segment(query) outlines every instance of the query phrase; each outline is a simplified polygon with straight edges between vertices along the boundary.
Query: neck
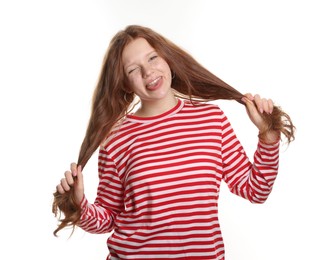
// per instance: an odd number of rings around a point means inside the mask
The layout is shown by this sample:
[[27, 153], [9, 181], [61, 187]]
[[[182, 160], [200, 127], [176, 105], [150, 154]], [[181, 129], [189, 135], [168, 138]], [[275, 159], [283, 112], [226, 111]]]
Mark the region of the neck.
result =
[[135, 115], [141, 117], [150, 117], [159, 115], [168, 111], [177, 105], [178, 99], [173, 95], [171, 96], [165, 100], [163, 99], [159, 100], [147, 101], [141, 102], [141, 107], [136, 111]]

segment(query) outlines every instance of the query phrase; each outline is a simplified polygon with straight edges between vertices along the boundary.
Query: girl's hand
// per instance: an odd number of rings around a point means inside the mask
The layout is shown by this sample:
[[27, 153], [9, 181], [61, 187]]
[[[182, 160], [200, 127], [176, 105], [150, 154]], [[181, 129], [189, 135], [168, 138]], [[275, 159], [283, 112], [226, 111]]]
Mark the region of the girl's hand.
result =
[[77, 166], [77, 164], [75, 163], [71, 163], [70, 170], [65, 172], [65, 177], [61, 179], [60, 183], [56, 186], [56, 190], [61, 194], [62, 194], [69, 191], [73, 185], [74, 188], [74, 193], [76, 201], [76, 202], [79, 206], [84, 196], [84, 189], [83, 176], [81, 166]]
[[258, 129], [259, 131], [260, 140], [266, 143], [274, 143], [278, 141], [279, 139], [280, 133], [276, 131], [270, 130], [266, 131], [269, 127], [263, 118], [263, 113], [270, 114], [273, 112], [274, 104], [272, 100], [270, 99], [262, 98], [257, 94], [253, 96], [252, 94], [248, 93], [247, 92], [242, 99], [242, 101], [246, 104], [246, 108], [248, 115], [250, 119]]

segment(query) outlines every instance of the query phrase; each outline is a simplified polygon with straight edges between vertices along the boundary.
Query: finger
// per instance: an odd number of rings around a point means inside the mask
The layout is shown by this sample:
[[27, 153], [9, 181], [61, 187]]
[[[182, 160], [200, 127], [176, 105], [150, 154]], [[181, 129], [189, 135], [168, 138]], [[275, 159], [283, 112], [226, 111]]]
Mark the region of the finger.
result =
[[80, 187], [83, 187], [83, 181], [82, 166], [80, 165], [78, 166], [77, 167], [77, 180], [79, 186], [80, 184]]
[[70, 190], [70, 186], [67, 181], [66, 178], [62, 178], [60, 184], [63, 190], [65, 191], [69, 191]]
[[73, 162], [74, 163], [71, 163], [70, 167], [72, 174], [74, 177], [77, 176], [77, 164]]
[[270, 99], [268, 99], [268, 103], [269, 111], [270, 115], [272, 113], [274, 108], [274, 104], [272, 100]]
[[70, 171], [66, 171], [65, 173], [65, 177], [66, 181], [69, 185], [73, 185], [74, 183], [74, 179], [71, 172]]
[[260, 113], [263, 113], [262, 99], [261, 99], [260, 95], [256, 94], [254, 97], [254, 101], [256, 105], [257, 109]]
[[246, 96], [244, 99], [245, 104], [247, 109], [250, 114], [253, 114], [257, 112], [257, 109], [253, 101], [249, 99]]
[[252, 101], [254, 100], [254, 96], [250, 93], [246, 93], [245, 95], [244, 93], [244, 97], [245, 97]]
[[77, 168], [77, 176], [75, 188], [75, 200], [79, 205], [84, 197], [84, 184], [83, 180], [82, 167], [79, 165]]
[[64, 194], [65, 192], [65, 191], [62, 186], [63, 185], [59, 184], [56, 186], [56, 189], [60, 194]]
[[82, 167], [83, 166], [79, 165], [77, 167], [77, 172], [78, 174], [82, 174]]
[[262, 98], [261, 102], [262, 106], [264, 112], [269, 113], [269, 109], [268, 102], [266, 98]]

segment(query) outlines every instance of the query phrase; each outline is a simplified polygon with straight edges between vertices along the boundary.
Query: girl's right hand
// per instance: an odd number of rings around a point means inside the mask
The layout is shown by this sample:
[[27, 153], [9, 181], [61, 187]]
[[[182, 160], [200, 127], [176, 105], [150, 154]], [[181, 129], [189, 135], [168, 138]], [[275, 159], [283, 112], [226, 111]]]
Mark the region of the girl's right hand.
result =
[[70, 170], [65, 172], [65, 177], [61, 179], [60, 183], [56, 186], [56, 190], [61, 194], [63, 194], [71, 189], [71, 186], [75, 187], [74, 188], [75, 201], [79, 206], [84, 196], [84, 187], [82, 169], [80, 165], [78, 167], [76, 163], [71, 163]]

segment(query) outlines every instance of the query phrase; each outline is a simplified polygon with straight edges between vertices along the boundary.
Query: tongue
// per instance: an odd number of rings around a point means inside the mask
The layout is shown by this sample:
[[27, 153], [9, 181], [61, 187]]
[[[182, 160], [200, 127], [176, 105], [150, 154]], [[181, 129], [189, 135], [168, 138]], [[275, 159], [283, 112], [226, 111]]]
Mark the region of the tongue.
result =
[[157, 88], [160, 82], [160, 80], [157, 80], [155, 83], [147, 85], [147, 89], [152, 90], [153, 90]]

